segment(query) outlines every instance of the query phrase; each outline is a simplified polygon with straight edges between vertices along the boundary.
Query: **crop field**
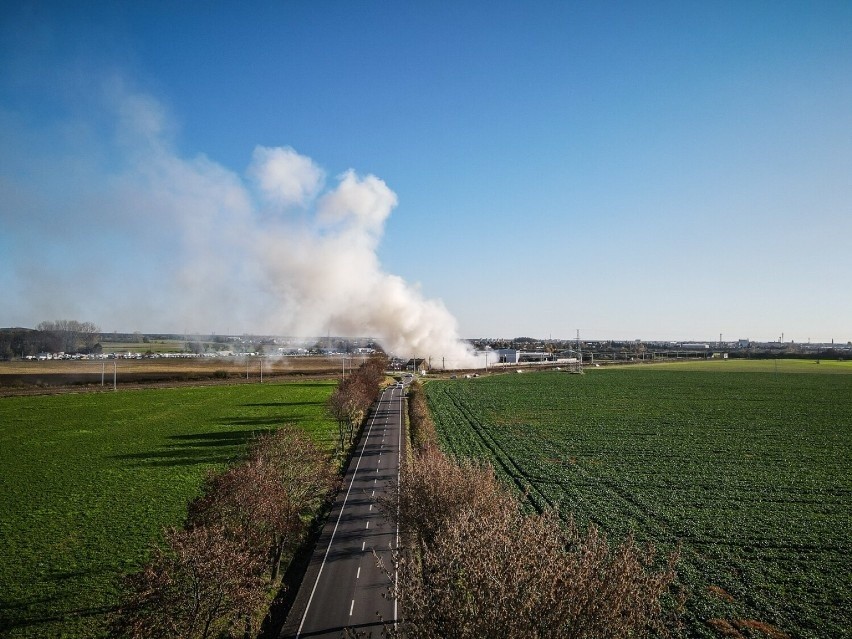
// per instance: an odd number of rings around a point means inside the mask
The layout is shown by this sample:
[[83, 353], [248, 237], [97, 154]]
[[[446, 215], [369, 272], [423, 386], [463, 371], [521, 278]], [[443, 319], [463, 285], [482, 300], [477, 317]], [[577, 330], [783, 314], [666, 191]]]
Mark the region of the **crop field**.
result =
[[678, 577], [687, 594], [684, 635], [694, 637], [852, 637], [852, 527], [852, 373], [848, 363], [826, 368], [824, 363], [751, 363], [700, 362], [681, 365], [599, 368], [582, 375], [548, 372], [429, 382], [425, 387], [442, 446], [452, 454], [489, 461], [499, 475], [539, 507], [557, 507], [564, 518], [572, 514], [580, 524], [594, 522], [616, 539], [633, 530], [639, 542], [650, 541], [663, 552], [683, 543]]
[[163, 389], [0, 398], [0, 635], [8, 637], [105, 637], [106, 614], [119, 600], [121, 575], [135, 570], [145, 560], [150, 543], [158, 538], [163, 526], [182, 524], [187, 502], [196, 495], [205, 472], [238, 457], [252, 434], [288, 423], [295, 423], [332, 451], [336, 441], [336, 424], [327, 417], [325, 403], [334, 387], [334, 381]]

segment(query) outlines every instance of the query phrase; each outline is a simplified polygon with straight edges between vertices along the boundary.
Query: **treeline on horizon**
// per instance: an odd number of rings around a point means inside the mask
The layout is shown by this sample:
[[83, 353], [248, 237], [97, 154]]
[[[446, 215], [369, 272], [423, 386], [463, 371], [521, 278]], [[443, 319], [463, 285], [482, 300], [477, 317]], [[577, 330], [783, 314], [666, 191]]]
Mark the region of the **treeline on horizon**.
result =
[[76, 320], [41, 321], [35, 329], [21, 328], [0, 328], [0, 359], [22, 358], [36, 355], [43, 352], [55, 353], [59, 352], [88, 354], [100, 352], [101, 328], [90, 322], [80, 322]]
[[[187, 352], [202, 353], [207, 350], [236, 344], [250, 345], [259, 352], [263, 352], [263, 347], [275, 345], [275, 338], [268, 336], [244, 336], [238, 339], [232, 336], [192, 334], [155, 334], [104, 332], [94, 323], [74, 320], [41, 321], [35, 329], [18, 327], [0, 328], [0, 360], [22, 359], [36, 356], [42, 353], [97, 354], [103, 352], [103, 343], [116, 344], [152, 344], [156, 342], [184, 342], [184, 348]], [[350, 340], [338, 337], [306, 339], [305, 344], [311, 344], [310, 348], [319, 350], [331, 348], [341, 352], [348, 352], [354, 347]], [[370, 339], [368, 345], [379, 352], [381, 348]]]
[[[274, 336], [246, 335], [236, 337], [231, 335], [122, 332], [103, 332], [95, 323], [72, 320], [41, 321], [35, 329], [18, 327], [0, 328], [0, 360], [10, 360], [35, 356], [41, 353], [97, 354], [102, 352], [102, 343], [126, 343], [130, 344], [183, 341], [187, 352], [201, 353], [220, 345], [225, 346], [240, 343], [255, 345], [262, 351], [263, 347], [275, 344]], [[723, 351], [733, 359], [772, 359], [777, 358], [843, 360], [852, 357], [852, 342], [815, 346], [800, 343], [754, 342], [745, 347], [715, 347], [707, 352]], [[576, 340], [543, 340], [530, 337], [518, 337], [510, 340], [468, 340], [474, 348], [516, 348], [520, 350], [555, 350], [575, 348]], [[604, 342], [580, 342], [580, 348], [586, 353], [618, 353], [628, 355], [640, 355], [655, 350], [654, 342], [612, 340]], [[305, 344], [318, 351], [330, 348], [339, 352], [350, 352], [353, 340], [329, 336], [324, 338], [305, 338]], [[371, 339], [368, 345], [381, 352], [382, 348]], [[672, 353], [678, 351], [677, 347], [666, 347], [664, 351]]]

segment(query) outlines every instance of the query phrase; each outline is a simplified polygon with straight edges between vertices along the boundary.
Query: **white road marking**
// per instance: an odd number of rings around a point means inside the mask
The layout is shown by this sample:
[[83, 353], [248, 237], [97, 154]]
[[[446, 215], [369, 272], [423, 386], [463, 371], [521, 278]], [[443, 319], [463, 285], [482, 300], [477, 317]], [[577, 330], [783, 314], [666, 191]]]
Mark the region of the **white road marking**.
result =
[[360, 565], [357, 570], [356, 579], [358, 579], [360, 578], [360, 574], [361, 568]]
[[365, 549], [365, 543], [367, 542], [363, 541], [362, 544], [362, 549], [360, 550], [364, 551]]
[[351, 603], [350, 608], [349, 614], [351, 617], [353, 612], [354, 606], [354, 598]]
[[367, 521], [366, 524], [366, 529], [369, 529], [369, 523], [371, 522]]
[[[300, 636], [319, 582], [331, 548], [344, 511], [362, 459], [364, 454], [365, 446], [363, 446], [360, 454], [348, 489], [336, 523], [334, 528], [315, 582], [301, 620], [299, 628], [296, 634], [296, 639]], [[369, 439], [375, 420], [378, 411], [375, 412], [371, 420], [366, 439]], [[384, 393], [379, 398], [379, 405], [384, 400]], [[351, 605], [354, 606], [354, 598]]]
[[[399, 417], [398, 440], [398, 446], [397, 453], [398, 457], [397, 486], [398, 499], [397, 510], [397, 518], [395, 548], [399, 548], [399, 502], [400, 494], [401, 460], [402, 449], [401, 442], [401, 436], [403, 425], [403, 416], [404, 404], [403, 395], [401, 392], [400, 399]], [[394, 624], [394, 629], [397, 629], [398, 611], [398, 600], [395, 595], [393, 608]], [[394, 568], [394, 584], [398, 587], [398, 574], [395, 563]]]

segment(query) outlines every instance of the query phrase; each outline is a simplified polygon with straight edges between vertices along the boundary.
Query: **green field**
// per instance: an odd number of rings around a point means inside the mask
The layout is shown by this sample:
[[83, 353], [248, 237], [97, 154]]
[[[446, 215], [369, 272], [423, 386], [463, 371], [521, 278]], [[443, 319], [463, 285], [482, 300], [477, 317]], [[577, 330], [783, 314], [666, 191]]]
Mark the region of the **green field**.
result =
[[557, 507], [564, 516], [572, 512], [580, 522], [594, 521], [616, 537], [632, 531], [665, 550], [683, 542], [680, 579], [688, 592], [685, 635], [696, 637], [735, 636], [762, 637], [756, 628], [777, 629], [793, 637], [852, 637], [852, 543], [852, 374], [849, 364], [830, 365], [802, 362], [772, 362], [699, 362], [676, 365], [597, 368], [582, 376], [556, 372], [501, 375], [470, 380], [430, 381], [425, 387], [443, 448], [456, 455], [489, 460], [503, 479], [527, 493], [529, 501], [540, 507]]
[[205, 472], [239, 456], [251, 434], [287, 423], [295, 423], [332, 450], [336, 442], [336, 425], [326, 417], [326, 400], [334, 388], [334, 382], [316, 382], [167, 389], [0, 398], [0, 635], [11, 637], [103, 637], [106, 614], [118, 601], [121, 575], [134, 570], [145, 560], [150, 542], [158, 538], [162, 526], [182, 524], [188, 501], [196, 495]]

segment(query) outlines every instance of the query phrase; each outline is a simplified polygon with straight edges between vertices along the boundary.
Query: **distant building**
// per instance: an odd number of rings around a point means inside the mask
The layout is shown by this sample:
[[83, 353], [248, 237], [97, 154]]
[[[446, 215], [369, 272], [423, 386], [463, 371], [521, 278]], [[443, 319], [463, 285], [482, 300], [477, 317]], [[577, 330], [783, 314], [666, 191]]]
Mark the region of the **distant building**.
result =
[[428, 362], [424, 359], [414, 358], [407, 361], [405, 365], [405, 370], [409, 371], [418, 372], [422, 374], [428, 370]]
[[551, 361], [555, 358], [551, 353], [544, 351], [523, 351], [516, 349], [497, 349], [493, 352], [497, 355], [497, 363], [514, 364], [518, 364], [526, 362], [536, 362]]
[[519, 362], [519, 356], [521, 351], [514, 349], [496, 349], [497, 361], [500, 363], [515, 364]]

